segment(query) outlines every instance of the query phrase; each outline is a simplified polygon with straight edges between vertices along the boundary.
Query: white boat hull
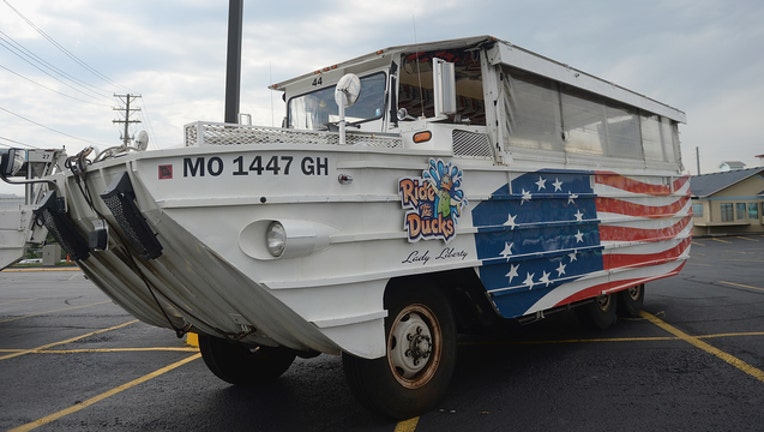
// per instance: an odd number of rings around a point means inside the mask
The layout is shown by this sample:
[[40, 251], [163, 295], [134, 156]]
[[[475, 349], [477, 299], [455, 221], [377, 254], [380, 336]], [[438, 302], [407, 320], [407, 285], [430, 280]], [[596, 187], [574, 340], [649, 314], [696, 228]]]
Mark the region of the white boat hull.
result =
[[[135, 202], [162, 248], [160, 256], [147, 260], [125, 252], [134, 249], [122, 239], [126, 235], [102, 200], [94, 198], [92, 209], [72, 176], [66, 178], [69, 213], [83, 234], [93, 230], [102, 214], [111, 228], [109, 251], [93, 251], [79, 264], [92, 280], [130, 312], [145, 321], [159, 326], [190, 327], [207, 334], [232, 336], [244, 342], [331, 353], [345, 352], [372, 359], [385, 354], [383, 295], [388, 282], [397, 278], [468, 268], [479, 277], [488, 299], [505, 319], [525, 316], [678, 273], [689, 253], [687, 187], [680, 181], [660, 195], [660, 205], [680, 207], [662, 217], [625, 216], [617, 214], [626, 201], [655, 204], [655, 197], [628, 190], [614, 191], [611, 179], [628, 179], [619, 174], [564, 170], [520, 172], [496, 166], [488, 159], [452, 159], [446, 154], [362, 148], [281, 143], [277, 145], [202, 146], [135, 154], [94, 164], [86, 174], [91, 196], [101, 195], [114, 179], [127, 172], [135, 193]], [[415, 211], [403, 201], [402, 185], [416, 183], [431, 164], [446, 160], [460, 169], [464, 206], [450, 238], [412, 238], [406, 227], [407, 215]], [[280, 221], [290, 233], [285, 255], [276, 260], [265, 248], [264, 230], [273, 221]], [[524, 216], [550, 213], [553, 208], [570, 215], [522, 221]], [[610, 205], [597, 217], [597, 204], [607, 199], [620, 201]], [[621, 238], [606, 233], [627, 231]], [[523, 186], [531, 179], [538, 186]], [[587, 265], [573, 271], [581, 261]]]

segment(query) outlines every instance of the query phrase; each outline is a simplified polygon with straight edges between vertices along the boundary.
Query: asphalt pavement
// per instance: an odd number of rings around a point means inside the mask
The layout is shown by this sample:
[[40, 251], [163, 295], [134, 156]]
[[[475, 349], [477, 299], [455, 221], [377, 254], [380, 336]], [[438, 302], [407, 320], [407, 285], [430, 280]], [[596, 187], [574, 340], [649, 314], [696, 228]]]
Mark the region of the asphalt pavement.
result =
[[171, 331], [140, 323], [114, 304], [77, 271], [0, 272], [0, 430], [79, 431], [343, 431], [550, 431], [764, 431], [764, 235], [694, 239], [691, 259], [680, 276], [648, 284], [642, 317], [623, 320], [607, 331], [590, 331], [571, 313], [556, 314], [537, 324], [513, 328], [500, 337], [463, 337], [460, 344], [457, 370], [448, 394], [438, 409], [399, 423], [373, 414], [358, 405], [349, 393], [338, 357], [324, 355], [311, 359], [299, 359], [276, 384], [260, 389], [237, 388], [217, 379], [205, 366], [196, 349]]

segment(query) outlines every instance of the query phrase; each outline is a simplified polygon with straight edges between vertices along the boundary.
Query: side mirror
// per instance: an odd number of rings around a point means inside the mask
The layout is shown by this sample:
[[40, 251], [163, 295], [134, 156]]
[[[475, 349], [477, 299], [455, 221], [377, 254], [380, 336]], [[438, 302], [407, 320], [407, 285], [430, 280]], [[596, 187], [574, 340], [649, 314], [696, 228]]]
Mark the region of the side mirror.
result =
[[145, 151], [148, 146], [149, 138], [148, 133], [144, 130], [140, 130], [137, 134], [134, 140], [135, 147], [140, 151]]
[[335, 100], [342, 111], [343, 108], [351, 107], [357, 100], [361, 91], [361, 83], [359, 77], [351, 72], [341, 77], [335, 88]]
[[409, 115], [408, 110], [404, 107], [405, 108], [400, 108], [396, 113], [397, 118], [399, 121], [410, 120], [415, 120], [414, 116]]
[[438, 58], [433, 58], [433, 84], [435, 117], [443, 115], [455, 114], [457, 110], [456, 105], [455, 68], [454, 63], [448, 62]]
[[351, 72], [342, 76], [335, 87], [335, 92], [334, 96], [339, 108], [339, 145], [345, 145], [345, 109], [356, 103], [361, 91], [361, 83], [359, 77]]
[[10, 148], [1, 153], [0, 154], [0, 174], [4, 177], [9, 177], [23, 175], [22, 169], [26, 160], [26, 155], [25, 150], [16, 148]]

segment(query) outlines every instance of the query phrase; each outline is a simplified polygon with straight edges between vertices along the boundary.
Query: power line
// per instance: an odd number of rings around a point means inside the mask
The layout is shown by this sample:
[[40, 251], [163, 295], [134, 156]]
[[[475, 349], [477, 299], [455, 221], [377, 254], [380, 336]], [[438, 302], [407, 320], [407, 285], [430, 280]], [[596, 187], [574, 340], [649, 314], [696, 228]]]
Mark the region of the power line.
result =
[[[0, 140], [2, 140], [10, 142], [14, 144], [25, 146], [37, 149], [40, 149], [40, 147], [15, 140], [8, 138], [0, 136]], [[11, 147], [13, 147], [9, 145], [4, 143], [0, 143], [1, 146]]]
[[0, 106], [0, 110], [33, 124], [40, 127], [50, 131], [67, 137], [75, 140], [84, 142], [91, 145], [97, 146], [100, 145], [95, 142], [80, 138], [57, 130], [37, 122], [18, 114], [4, 108]]
[[[105, 91], [86, 82], [60, 69], [28, 49], [5, 33], [0, 30], [0, 47], [4, 48], [25, 62], [56, 81], [89, 98], [96, 99], [108, 97]], [[77, 64], [106, 83], [120, 88], [124, 88], [76, 56], [10, 4], [9, 0], [2, 0], [5, 4], [39, 34], [60, 51]], [[131, 107], [131, 103], [141, 95], [120, 95], [114, 94], [113, 97], [125, 98], [126, 109], [115, 108], [115, 110], [124, 111], [124, 120], [113, 120], [114, 124], [124, 124], [124, 130], [122, 137], [123, 142], [127, 145], [130, 139], [129, 132], [129, 125], [141, 122], [135, 119], [134, 114], [142, 109]], [[35, 121], [0, 106], [0, 110], [40, 127], [63, 136], [97, 146], [97, 143], [68, 134]], [[71, 96], [25, 76], [4, 66], [0, 65], [1, 68], [40, 87], [80, 102], [96, 105], [103, 105]], [[9, 139], [5, 140], [23, 145], [28, 145]]]
[[12, 6], [7, 0], [2, 1], [31, 27], [73, 61], [90, 72], [97, 77], [106, 82], [117, 87], [124, 88], [111, 79], [94, 68], [79, 58], [68, 50], [62, 45], [36, 25], [29, 19]]
[[83, 81], [64, 71], [37, 55], [33, 52], [4, 32], [0, 30], [0, 40], [4, 41], [4, 47], [26, 62], [36, 67], [32, 62], [36, 63], [44, 67], [60, 76], [73, 82], [91, 92], [103, 97], [108, 97], [109, 91], [100, 89]]
[[[102, 97], [106, 96], [93, 90], [81, 85], [83, 87], [96, 95], [86, 93], [82, 89], [75, 87], [67, 82], [66, 82], [55, 76], [51, 73], [43, 69], [43, 68], [32, 62], [19, 53], [19, 49], [13, 46], [9, 46], [7, 41], [0, 37], [0, 45], [6, 48], [10, 52], [40, 71], [45, 74], [64, 85], [83, 95], [93, 98], [97, 96]], [[73, 81], [77, 81], [71, 78]]]
[[147, 125], [148, 129], [149, 137], [150, 135], [151, 141], [149, 142], [153, 142], [156, 137], [154, 133], [150, 118], [147, 107], [145, 101], [145, 99], [142, 99], [142, 104], [143, 110], [141, 111], [142, 117], [145, 121]]
[[101, 104], [91, 101], [89, 101], [72, 96], [55, 89], [47, 86], [23, 75], [8, 68], [0, 64], [0, 68], [5, 70], [11, 73], [40, 87], [44, 89], [49, 91], [54, 92], [63, 96], [79, 102], [89, 104], [103, 106], [109, 106], [105, 104]]

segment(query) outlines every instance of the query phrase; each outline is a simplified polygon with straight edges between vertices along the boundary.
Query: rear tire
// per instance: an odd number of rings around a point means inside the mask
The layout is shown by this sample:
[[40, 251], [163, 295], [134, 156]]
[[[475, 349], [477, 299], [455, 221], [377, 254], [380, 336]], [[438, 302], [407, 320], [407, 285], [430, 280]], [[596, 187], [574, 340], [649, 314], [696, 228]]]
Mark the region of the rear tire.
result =
[[617, 310], [618, 296], [614, 294], [598, 296], [591, 302], [577, 308], [576, 310], [580, 319], [587, 325], [592, 328], [600, 330], [604, 330], [612, 326], [617, 320]]
[[618, 315], [625, 317], [639, 317], [643, 305], [645, 290], [645, 285], [642, 284], [623, 291], [618, 292]]
[[381, 358], [370, 360], [343, 353], [343, 367], [349, 387], [357, 399], [370, 410], [397, 419], [407, 419], [433, 409], [446, 393], [455, 366], [456, 348], [456, 328], [450, 305], [444, 296], [435, 289], [427, 287], [423, 288], [408, 287], [391, 292], [386, 298], [388, 316], [385, 321], [386, 339], [386, 355]]
[[228, 342], [226, 340], [203, 334], [199, 334], [199, 347], [204, 361], [208, 368], [219, 378], [234, 385], [257, 386], [273, 382], [286, 371], [295, 359], [294, 351], [279, 347], [257, 346], [250, 346]]

